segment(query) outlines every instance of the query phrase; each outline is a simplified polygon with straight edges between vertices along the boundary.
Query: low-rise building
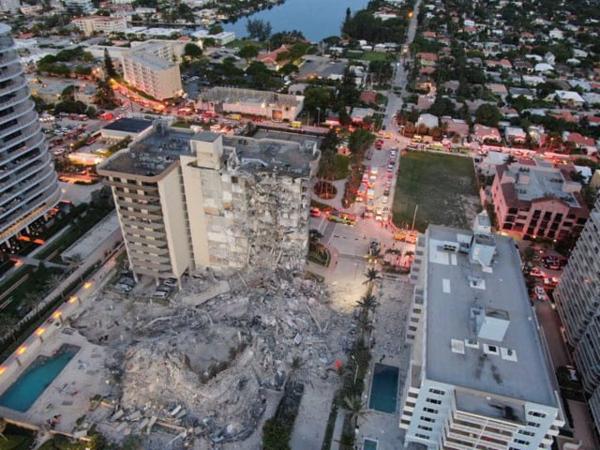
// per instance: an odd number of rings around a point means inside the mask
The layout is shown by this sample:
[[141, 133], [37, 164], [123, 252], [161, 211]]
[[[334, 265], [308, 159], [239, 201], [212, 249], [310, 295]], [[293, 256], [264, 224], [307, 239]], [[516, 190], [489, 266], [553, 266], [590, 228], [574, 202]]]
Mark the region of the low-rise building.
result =
[[142, 138], [151, 132], [153, 126], [152, 121], [138, 118], [129, 118], [125, 117], [116, 120], [104, 126], [100, 131], [102, 138], [110, 140], [121, 140], [127, 138], [134, 140]]
[[534, 239], [538, 237], [559, 240], [578, 234], [582, 230], [589, 213], [580, 193], [581, 184], [572, 180], [566, 171], [541, 162], [530, 164], [513, 163], [496, 166], [496, 173], [492, 187], [492, 197], [499, 228], [504, 231], [521, 238]]
[[399, 426], [406, 430], [405, 445], [414, 444], [429, 450], [517, 449], [522, 450], [551, 449], [553, 440], [564, 422], [557, 386], [549, 367], [548, 355], [543, 346], [520, 268], [521, 262], [513, 240], [507, 237], [492, 234], [489, 217], [480, 213], [472, 230], [463, 230], [431, 225], [417, 241], [417, 256], [410, 277], [415, 283], [411, 317], [406, 333], [408, 342], [412, 343], [411, 359], [402, 396], [403, 404]]
[[316, 140], [306, 135], [279, 133], [270, 137], [225, 136], [220, 134], [168, 127], [163, 123], [157, 123], [151, 133], [116, 154], [97, 168], [112, 189], [131, 268], [136, 277], [145, 275], [157, 280], [172, 277], [180, 278], [184, 272], [208, 268], [224, 269], [269, 264], [279, 267], [296, 268], [303, 266], [308, 248], [308, 225], [310, 196], [309, 181], [316, 171], [320, 154]]
[[214, 87], [200, 94], [198, 100], [198, 108], [203, 110], [214, 111], [220, 113], [234, 113], [252, 116], [263, 117], [275, 121], [294, 121], [303, 108], [304, 96], [281, 94], [268, 91], [262, 91], [238, 88], [218, 87]]
[[125, 32], [127, 28], [127, 22], [125, 17], [119, 16], [83, 16], [85, 17], [80, 17], [73, 20], [73, 24], [79, 28], [86, 36], [90, 36], [96, 33], [102, 33]]

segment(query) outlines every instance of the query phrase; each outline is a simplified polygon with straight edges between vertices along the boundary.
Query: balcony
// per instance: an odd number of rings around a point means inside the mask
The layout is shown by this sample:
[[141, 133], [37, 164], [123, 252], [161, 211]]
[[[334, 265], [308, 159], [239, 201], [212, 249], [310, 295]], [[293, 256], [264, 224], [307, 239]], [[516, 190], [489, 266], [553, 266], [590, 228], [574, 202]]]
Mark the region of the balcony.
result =
[[4, 192], [12, 187], [27, 177], [40, 171], [51, 163], [50, 155], [46, 153], [42, 153], [34, 158], [19, 166], [16, 171], [14, 169], [11, 175], [7, 176], [0, 181], [0, 192]]
[[14, 78], [17, 76], [22, 75], [24, 72], [22, 66], [19, 64], [15, 64], [17, 65], [10, 66], [3, 69], [0, 69], [0, 82]]
[[[20, 89], [4, 95], [0, 97], [0, 111], [4, 111], [10, 107], [18, 105], [26, 101], [31, 97], [27, 89]], [[1, 116], [0, 119], [4, 117], [5, 116]], [[29, 101], [33, 102], [32, 100]], [[34, 105], [35, 108], [35, 102]]]
[[15, 49], [9, 49], [8, 51], [4, 51], [0, 56], [0, 66], [5, 66], [16, 63], [19, 63], [19, 56]]
[[[42, 178], [44, 180], [34, 179], [22, 186], [20, 186], [16, 192], [7, 195], [3, 195], [0, 199], [0, 219], [5, 219], [5, 217], [17, 211], [30, 201], [37, 195], [50, 187], [57, 182], [57, 174], [52, 170], [48, 170], [48, 174]], [[38, 188], [30, 189], [36, 186]], [[22, 194], [22, 196], [17, 195]]]
[[[17, 119], [26, 114], [34, 110], [35, 104], [32, 100], [23, 99], [10, 102], [11, 105], [14, 105], [13, 110], [7, 114], [0, 116], [0, 131], [2, 128], [3, 124], [7, 123], [13, 120]], [[4, 105], [1, 106], [4, 107]]]
[[[4, 129], [0, 130], [0, 138], [5, 138], [18, 131], [23, 132], [24, 129], [38, 122], [38, 117], [36, 113], [32, 111], [18, 118], [16, 123]], [[10, 137], [9, 141], [14, 138]]]
[[25, 87], [27, 86], [27, 82], [25, 76], [19, 76], [8, 81], [5, 87], [0, 88], [0, 96], [5, 95]]
[[[44, 143], [44, 135], [39, 132], [39, 125], [30, 128], [34, 133], [27, 132], [27, 130], [23, 130], [23, 135], [21, 139], [16, 141], [16, 144], [13, 142], [10, 148], [4, 148], [0, 147], [0, 166], [5, 165], [26, 154], [34, 150], [43, 144], [39, 151], [46, 153], [47, 148], [47, 144]], [[38, 129], [38, 132], [33, 130]]]
[[43, 182], [52, 175], [54, 175], [53, 166], [54, 165], [50, 164], [46, 166], [46, 173], [39, 174], [37, 177], [30, 174], [29, 178], [27, 179], [20, 178], [21, 181], [15, 184], [9, 189], [3, 192], [0, 196], [0, 205], [5, 206], [9, 202], [13, 201], [13, 199], [21, 199], [20, 195], [36, 185]]
[[61, 192], [57, 183], [56, 188], [46, 192], [42, 192], [37, 197], [33, 198], [10, 215], [0, 221], [0, 242], [3, 242], [36, 220], [44, 214], [60, 200]]

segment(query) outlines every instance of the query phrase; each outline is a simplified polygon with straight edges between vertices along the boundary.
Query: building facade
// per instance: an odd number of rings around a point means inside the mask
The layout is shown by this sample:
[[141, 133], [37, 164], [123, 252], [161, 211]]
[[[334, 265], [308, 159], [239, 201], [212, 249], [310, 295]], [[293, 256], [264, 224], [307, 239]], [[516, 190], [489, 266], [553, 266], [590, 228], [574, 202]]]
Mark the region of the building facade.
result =
[[538, 237], [554, 240], [560, 240], [580, 233], [587, 219], [589, 212], [580, 194], [581, 184], [572, 180], [566, 171], [541, 163], [533, 165], [513, 163], [496, 166], [496, 173], [492, 186], [492, 198], [499, 229], [519, 238], [534, 239]]
[[163, 124], [156, 124], [153, 132], [107, 160], [98, 170], [112, 188], [131, 267], [136, 276], [145, 275], [157, 279], [174, 277], [179, 279], [184, 272], [208, 268], [241, 268], [251, 264], [276, 264], [280, 267], [301, 267], [308, 248], [309, 180], [316, 170], [320, 154], [315, 141], [302, 137], [298, 140], [270, 139], [229, 136], [171, 128]]
[[19, 11], [21, 5], [19, 0], [0, 0], [0, 11], [10, 13], [15, 13]]
[[411, 279], [415, 284], [411, 315], [406, 332], [407, 341], [412, 344], [411, 360], [402, 396], [400, 427], [406, 430], [405, 444], [419, 444], [428, 449], [480, 450], [528, 450], [549, 449], [564, 422], [556, 383], [550, 370], [549, 356], [537, 332], [537, 325], [520, 269], [520, 260], [512, 238], [492, 234], [489, 219], [486, 214], [478, 216], [472, 231], [430, 225], [425, 234], [418, 238], [415, 263], [411, 272]]
[[176, 97], [182, 94], [182, 87], [180, 71], [178, 61], [179, 56], [174, 46], [169, 42], [151, 41], [134, 47], [122, 57], [122, 67], [125, 81], [140, 90], [158, 100], [162, 100]]
[[65, 0], [64, 3], [66, 9], [70, 12], [77, 15], [82, 14], [90, 14], [97, 10], [96, 9], [93, 4], [91, 0]]
[[561, 276], [560, 282], [554, 292], [554, 296], [559, 314], [564, 328], [564, 335], [569, 345], [572, 349], [577, 368], [582, 377], [584, 387], [587, 393], [591, 395], [590, 406], [597, 429], [600, 430], [600, 256], [600, 197], [599, 197], [569, 259], [568, 263]]
[[250, 116], [263, 117], [277, 122], [284, 121], [294, 121], [303, 108], [304, 97], [300, 96], [284, 94], [280, 94], [272, 92], [237, 88], [219, 87], [214, 87], [204, 92], [199, 96], [198, 105], [200, 109], [219, 112], [220, 113], [236, 113]]
[[79, 28], [86, 36], [90, 36], [96, 33], [102, 33], [125, 32], [127, 28], [127, 22], [125, 17], [119, 16], [85, 16], [73, 20], [73, 24]]
[[60, 198], [60, 192], [56, 172], [44, 138], [38, 116], [35, 110], [35, 104], [31, 98], [26, 79], [8, 26], [0, 23], [0, 244], [8, 243], [9, 239], [46, 214], [48, 210], [56, 205]]

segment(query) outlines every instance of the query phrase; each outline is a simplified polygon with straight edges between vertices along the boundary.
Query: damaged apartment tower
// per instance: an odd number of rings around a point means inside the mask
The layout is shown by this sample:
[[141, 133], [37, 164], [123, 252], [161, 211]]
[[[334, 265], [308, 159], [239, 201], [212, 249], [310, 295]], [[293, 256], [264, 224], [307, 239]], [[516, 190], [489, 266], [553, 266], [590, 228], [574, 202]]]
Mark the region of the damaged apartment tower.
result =
[[308, 246], [309, 180], [316, 170], [320, 154], [316, 139], [285, 133], [277, 133], [277, 139], [232, 136], [174, 128], [158, 122], [151, 131], [106, 161], [98, 170], [112, 189], [131, 267], [136, 276], [145, 275], [157, 280], [172, 277], [179, 279], [184, 272], [212, 268], [216, 269], [241, 268], [251, 265], [271, 264], [293, 269], [299, 267], [304, 261]]

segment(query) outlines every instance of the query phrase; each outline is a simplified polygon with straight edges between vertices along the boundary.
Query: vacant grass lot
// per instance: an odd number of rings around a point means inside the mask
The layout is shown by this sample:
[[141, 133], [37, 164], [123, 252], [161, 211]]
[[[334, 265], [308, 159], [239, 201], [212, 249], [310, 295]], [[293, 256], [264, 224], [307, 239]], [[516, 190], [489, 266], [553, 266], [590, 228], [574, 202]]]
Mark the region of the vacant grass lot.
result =
[[415, 227], [420, 231], [424, 231], [429, 223], [467, 228], [479, 208], [473, 163], [471, 158], [424, 152], [407, 152], [401, 156], [398, 177], [392, 210], [394, 223], [398, 226], [411, 226], [416, 205], [418, 205]]

